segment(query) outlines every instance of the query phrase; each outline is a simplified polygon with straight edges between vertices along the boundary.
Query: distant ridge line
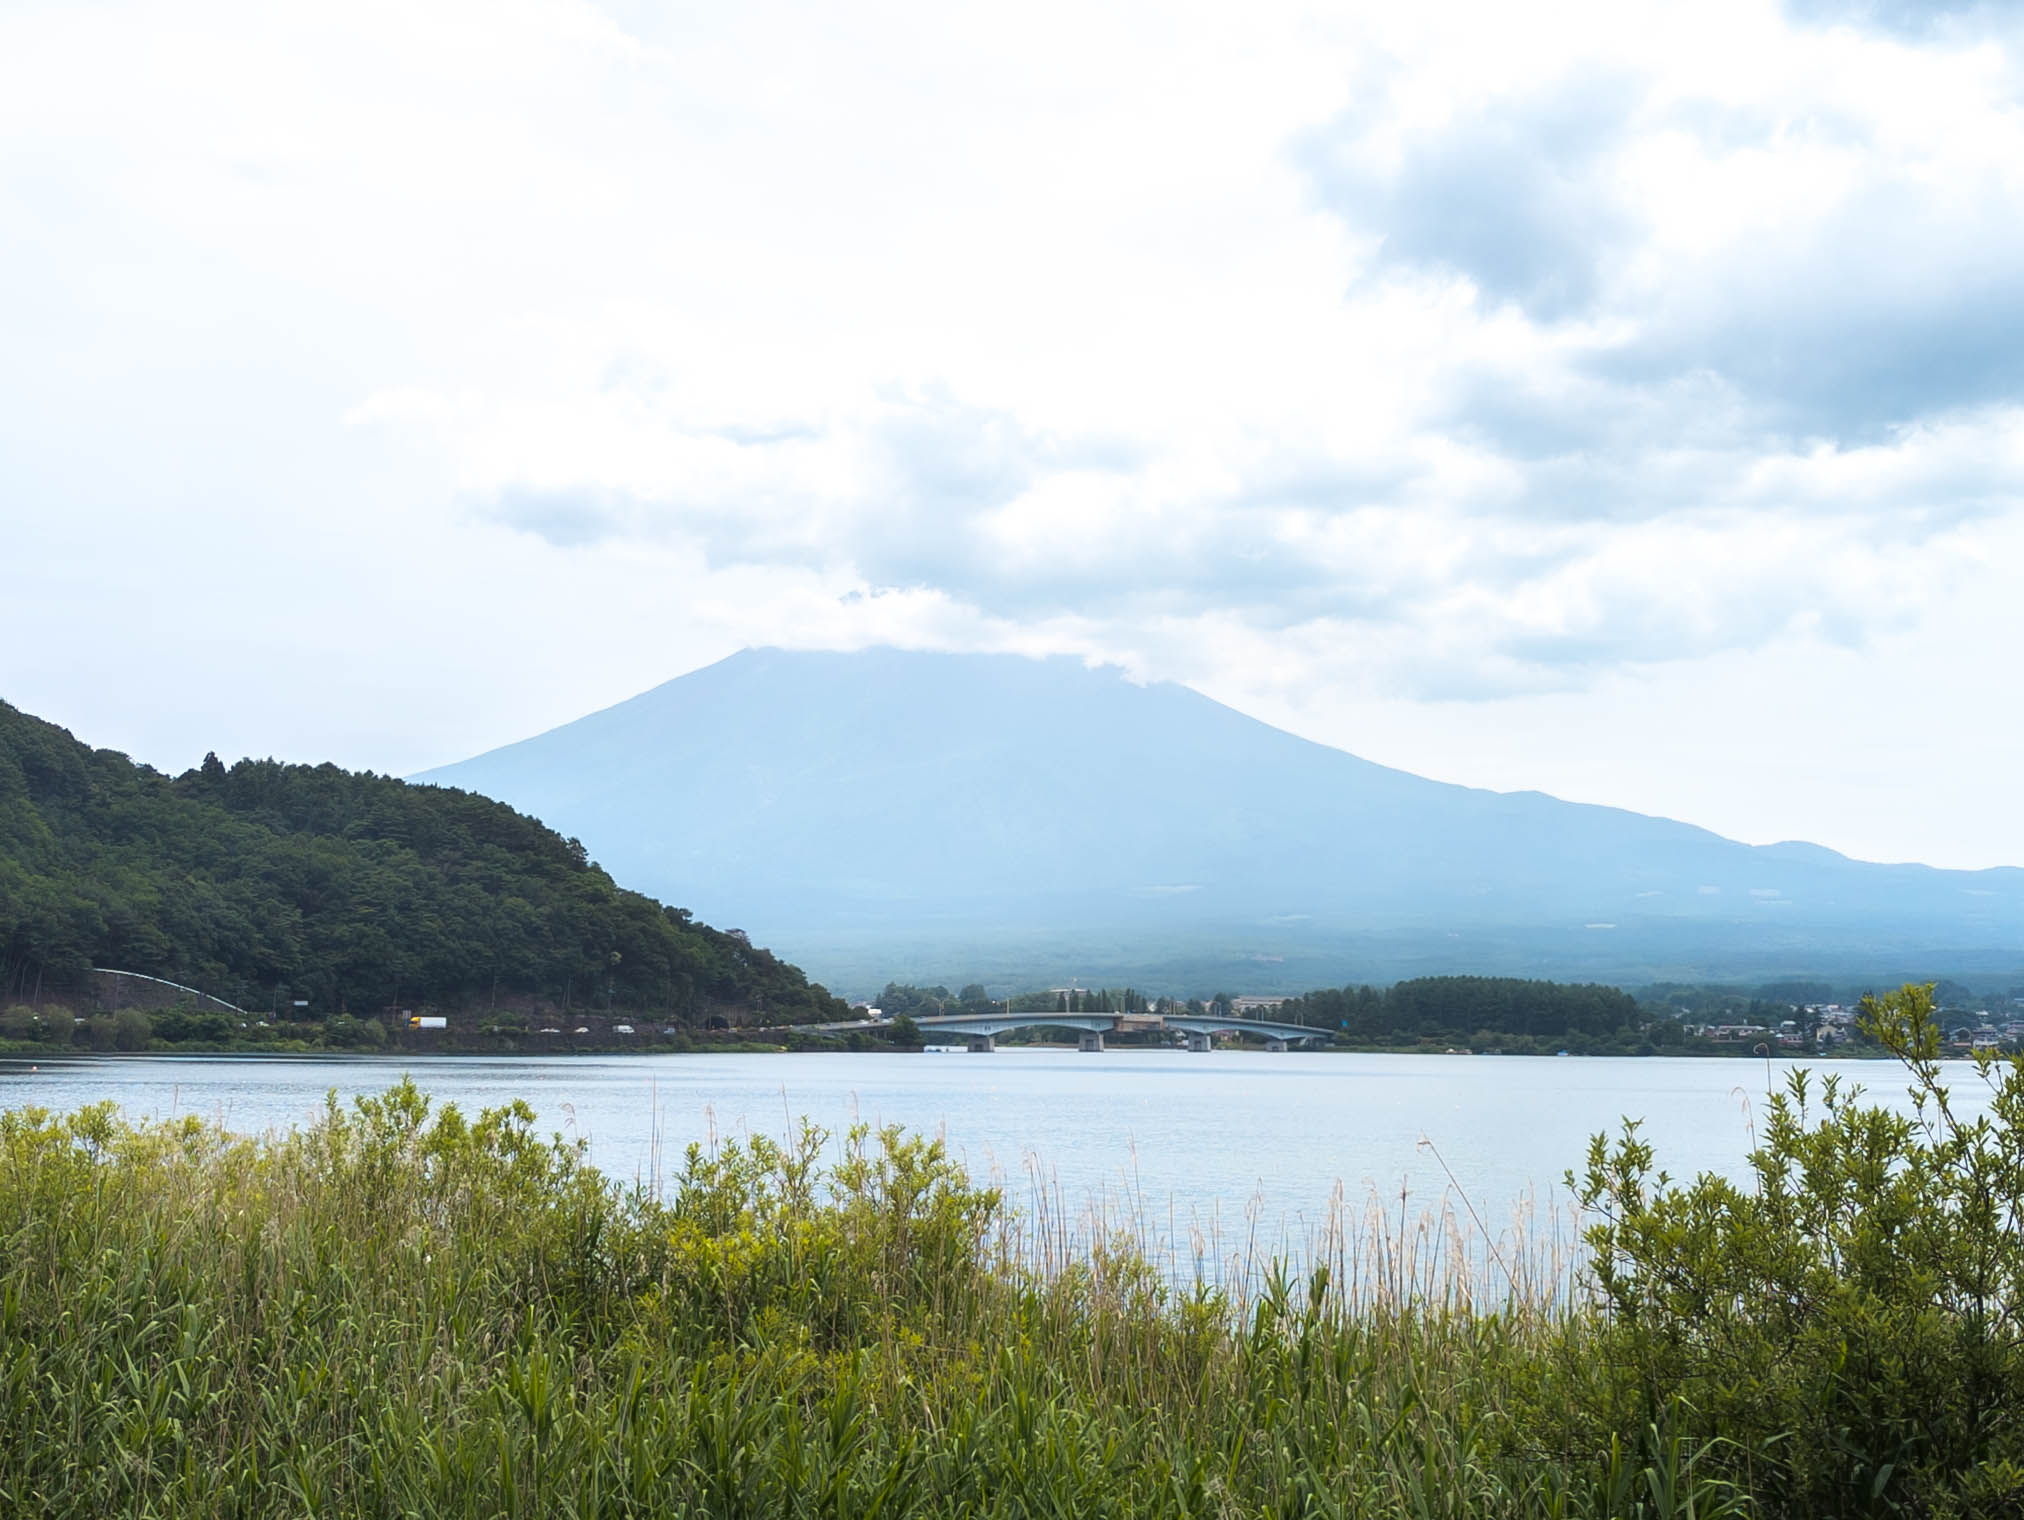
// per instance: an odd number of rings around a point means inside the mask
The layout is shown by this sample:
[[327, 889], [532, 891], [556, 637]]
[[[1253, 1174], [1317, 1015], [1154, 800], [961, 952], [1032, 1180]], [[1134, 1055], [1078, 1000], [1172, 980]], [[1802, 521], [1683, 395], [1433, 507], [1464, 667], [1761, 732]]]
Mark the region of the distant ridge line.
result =
[[739, 922], [829, 983], [870, 994], [889, 980], [1052, 979], [1076, 971], [1143, 988], [1272, 992], [1436, 973], [1638, 981], [1937, 970], [2024, 978], [2024, 871], [1863, 862], [1805, 840], [1751, 846], [1688, 822], [1525, 791], [1507, 793], [1436, 781], [1279, 728], [1178, 683], [1135, 683], [1115, 667], [1091, 668], [1071, 658], [871, 649], [854, 652], [745, 650], [558, 727], [410, 779], [494, 796], [577, 838], [616, 876], [716, 922]]

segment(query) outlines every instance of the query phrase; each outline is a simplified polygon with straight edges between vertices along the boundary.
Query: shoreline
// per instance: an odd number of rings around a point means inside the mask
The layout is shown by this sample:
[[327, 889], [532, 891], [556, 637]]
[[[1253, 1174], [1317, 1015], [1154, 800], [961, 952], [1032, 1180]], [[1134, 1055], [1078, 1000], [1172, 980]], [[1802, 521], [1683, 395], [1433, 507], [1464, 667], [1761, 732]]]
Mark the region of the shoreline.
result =
[[[0, 1062], [11, 1065], [92, 1060], [229, 1059], [250, 1060], [413, 1060], [432, 1063], [479, 1059], [542, 1062], [588, 1057], [649, 1057], [811, 1054], [849, 1056], [970, 1054], [956, 1045], [847, 1047], [813, 1042], [794, 1044], [740, 1041], [697, 1043], [682, 1048], [609, 1044], [560, 1046], [550, 1049], [501, 1048], [325, 1047], [296, 1043], [228, 1046], [182, 1045], [136, 1051], [55, 1048], [0, 1041]], [[1219, 1046], [1216, 1053], [1316, 1057], [1347, 1055], [1496, 1059], [1645, 1059], [1770, 1061], [1782, 1066], [1818, 1062], [1875, 1062], [1892, 1060], [1887, 1052], [1871, 1049], [1821, 1051], [1775, 1050], [1767, 1057], [1762, 1050], [1505, 1050], [1337, 1044], [1306, 1051], [1270, 1052], [1256, 1045]], [[997, 1053], [1038, 1052], [1088, 1055], [1069, 1043], [1027, 1042], [999, 1045]], [[1191, 1055], [1180, 1047], [1153, 1045], [1113, 1045], [1095, 1055]], [[1943, 1061], [1972, 1064], [1971, 1054], [1943, 1052]]]

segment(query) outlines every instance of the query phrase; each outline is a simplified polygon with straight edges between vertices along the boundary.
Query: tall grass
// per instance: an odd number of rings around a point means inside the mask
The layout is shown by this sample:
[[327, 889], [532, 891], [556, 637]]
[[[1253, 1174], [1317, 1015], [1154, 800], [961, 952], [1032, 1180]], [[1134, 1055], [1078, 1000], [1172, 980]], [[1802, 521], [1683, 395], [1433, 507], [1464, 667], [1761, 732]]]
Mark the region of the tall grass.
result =
[[1217, 1214], [1180, 1223], [1171, 1208], [1163, 1218], [1135, 1194], [1103, 1190], [1077, 1207], [1052, 1179], [1035, 1178], [1026, 1191], [1027, 1207], [1009, 1220], [1005, 1237], [1013, 1260], [1048, 1277], [1098, 1252], [1129, 1254], [1157, 1268], [1169, 1283], [1183, 1288], [1212, 1285], [1235, 1312], [1243, 1313], [1258, 1287], [1275, 1272], [1326, 1272], [1331, 1296], [1351, 1305], [1384, 1303], [1532, 1312], [1580, 1291], [1585, 1248], [1580, 1236], [1580, 1210], [1570, 1201], [1544, 1211], [1533, 1193], [1520, 1198], [1504, 1231], [1492, 1229], [1455, 1181], [1435, 1199], [1410, 1204], [1404, 1190], [1387, 1195], [1371, 1183], [1356, 1200], [1338, 1182], [1318, 1218], [1264, 1232], [1265, 1199], [1257, 1194], [1234, 1229]]
[[1549, 1252], [1509, 1239], [1485, 1255], [1475, 1221], [1338, 1208], [1302, 1274], [1263, 1265], [1245, 1289], [1188, 1281], [1148, 1255], [1130, 1211], [1071, 1230], [1060, 1211], [1010, 1212], [930, 1141], [890, 1131], [733, 1142], [694, 1151], [668, 1189], [611, 1187], [569, 1145], [539, 1140], [524, 1105], [467, 1117], [404, 1084], [285, 1136], [241, 1140], [194, 1120], [131, 1126], [104, 1105], [63, 1117], [32, 1110], [0, 1114], [0, 1513], [19, 1516], [1316, 1516], [1714, 1516], [1748, 1509], [1722, 1451], [1687, 1440], [1665, 1409], [1626, 1402], [1590, 1309]]

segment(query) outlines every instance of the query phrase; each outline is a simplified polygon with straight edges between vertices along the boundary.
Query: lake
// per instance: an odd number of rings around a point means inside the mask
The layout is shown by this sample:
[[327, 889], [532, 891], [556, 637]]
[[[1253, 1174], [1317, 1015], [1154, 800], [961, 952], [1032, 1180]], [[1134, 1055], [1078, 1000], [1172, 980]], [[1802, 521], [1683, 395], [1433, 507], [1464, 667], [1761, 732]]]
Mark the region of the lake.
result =
[[[1011, 1203], [1033, 1214], [1129, 1216], [1179, 1270], [1280, 1249], [1301, 1256], [1341, 1196], [1353, 1215], [1375, 1202], [1388, 1216], [1442, 1207], [1473, 1211], [1495, 1235], [1528, 1207], [1540, 1228], [1567, 1236], [1563, 1172], [1581, 1167], [1589, 1135], [1635, 1116], [1672, 1174], [1741, 1173], [1767, 1086], [1766, 1065], [1742, 1059], [1469, 1057], [1322, 1053], [1000, 1050], [987, 1055], [862, 1053], [477, 1058], [89, 1056], [0, 1061], [0, 1109], [33, 1104], [61, 1111], [109, 1098], [134, 1119], [195, 1113], [249, 1134], [310, 1121], [333, 1089], [341, 1100], [384, 1089], [408, 1072], [435, 1098], [474, 1111], [520, 1097], [538, 1113], [542, 1130], [587, 1141], [592, 1160], [612, 1178], [649, 1183], [675, 1174], [687, 1144], [756, 1132], [780, 1136], [805, 1117], [835, 1133], [858, 1121], [936, 1133], [977, 1176], [998, 1181]], [[1815, 1071], [1838, 1071], [1901, 1108], [1905, 1083], [1893, 1063], [1814, 1061]], [[1962, 1111], [1980, 1111], [1981, 1087], [1965, 1062], [1953, 1081]]]

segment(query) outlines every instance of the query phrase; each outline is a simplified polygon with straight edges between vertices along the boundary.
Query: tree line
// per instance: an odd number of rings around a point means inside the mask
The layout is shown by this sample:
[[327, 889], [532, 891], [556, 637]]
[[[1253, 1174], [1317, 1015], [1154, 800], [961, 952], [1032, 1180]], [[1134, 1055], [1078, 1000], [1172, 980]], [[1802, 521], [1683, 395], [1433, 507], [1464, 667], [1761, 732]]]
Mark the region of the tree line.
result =
[[1382, 989], [1364, 985], [1318, 990], [1285, 1001], [1273, 1016], [1283, 1021], [1334, 1029], [1354, 1040], [1467, 1037], [1479, 1033], [1521, 1037], [1610, 1036], [1635, 1032], [1646, 1022], [1636, 999], [1619, 988], [1600, 984], [1565, 984], [1551, 981], [1487, 976], [1434, 976], [1403, 981]]
[[[1384, 988], [1356, 985], [1312, 991], [1256, 1011], [1254, 1017], [1327, 1029], [1352, 1042], [1466, 1038], [1483, 1033], [1524, 1038], [1613, 1037], [1639, 1033], [1651, 1019], [1633, 996], [1613, 986], [1485, 976], [1436, 976], [1403, 981]], [[1132, 987], [1022, 993], [994, 1001], [981, 984], [972, 983], [953, 995], [945, 986], [923, 987], [888, 982], [879, 1003], [888, 1016], [1009, 1010], [1015, 1012], [1230, 1013], [1235, 999], [1223, 992], [1205, 1000], [1150, 997]]]

